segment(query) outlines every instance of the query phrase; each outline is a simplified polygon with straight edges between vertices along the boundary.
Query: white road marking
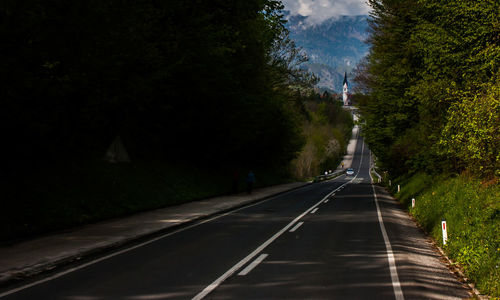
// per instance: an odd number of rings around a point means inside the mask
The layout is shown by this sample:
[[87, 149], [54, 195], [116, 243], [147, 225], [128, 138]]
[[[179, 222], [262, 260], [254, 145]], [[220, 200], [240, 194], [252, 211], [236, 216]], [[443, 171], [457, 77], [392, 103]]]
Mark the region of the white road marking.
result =
[[[265, 242], [258, 247], [248, 255], [223, 274], [198, 294], [191, 300], [198, 300], [202, 299], [219, 286], [223, 282], [244, 265], [259, 253], [261, 253], [264, 249], [285, 232], [287, 231], [298, 221], [319, 205], [334, 192], [338, 190], [338, 187], [337, 189], [329, 193], [323, 198], [315, 204], [301, 214]], [[348, 182], [343, 185], [348, 183]]]
[[315, 209], [311, 211], [311, 214], [317, 213], [316, 212], [318, 209], [319, 208], [315, 208]]
[[324, 203], [328, 203], [329, 201], [329, 199], [325, 199], [324, 202]]
[[[37, 281], [0, 293], [0, 298], [10, 295], [15, 293], [38, 285], [58, 278], [68, 274], [74, 272], [92, 265], [119, 255], [136, 249], [149, 244], [170, 236], [217, 219], [251, 207], [259, 205], [265, 202], [273, 199], [275, 197], [271, 197], [258, 202], [252, 203], [228, 212], [201, 221], [195, 224], [187, 226], [166, 234], [160, 236], [144, 242], [122, 250], [113, 253], [99, 258], [84, 264], [74, 267]], [[294, 192], [297, 189], [294, 189], [283, 193], [282, 192], [279, 196]], [[337, 178], [331, 179], [333, 180], [339, 179]], [[331, 195], [328, 193], [327, 197]], [[315, 205], [319, 205], [320, 202]], [[337, 188], [334, 192], [338, 190]]]
[[240, 276], [244, 276], [246, 275], [252, 270], [265, 259], [268, 255], [269, 254], [262, 254], [249, 265], [238, 274]]
[[[398, 275], [393, 252], [391, 244], [386, 231], [382, 216], [378, 202], [378, 198], [373, 184], [373, 177], [371, 180], [377, 212], [379, 223], [384, 240], [390, 269], [392, 283], [395, 296], [396, 300], [404, 300], [404, 297]], [[371, 151], [370, 154], [371, 156]]]
[[[20, 287], [1, 293], [0, 294], [0, 298], [1, 298], [28, 288], [47, 282], [73, 272], [121, 254], [125, 253], [175, 234], [189, 229], [214, 220], [234, 213], [241, 210], [258, 205], [266, 201], [273, 199], [273, 197], [260, 201], [259, 201], [211, 218], [199, 222], [182, 228], [166, 234], [136, 245], [99, 258], [92, 261], [42, 279]], [[241, 266], [237, 264], [213, 283], [192, 299], [201, 299], [218, 286], [223, 281], [232, 274], [254, 256], [255, 256], [254, 251], [239, 263], [244, 262]], [[258, 248], [256, 250], [266, 247], [296, 222], [327, 198], [353, 181], [352, 179], [336, 189], [295, 219], [279, 232], [272, 237]], [[279, 194], [281, 196], [294, 191], [296, 189]], [[220, 282], [213, 286], [219, 279], [223, 279]], [[363, 153], [362, 151], [361, 162], [363, 158]], [[240, 266], [234, 270], [233, 270], [236, 266]], [[224, 278], [223, 278], [228, 272], [229, 274]], [[332, 179], [333, 180], [338, 179], [339, 177]]]
[[[293, 225], [302, 218], [319, 205], [326, 199], [336, 192], [341, 189], [346, 185], [352, 182], [356, 177], [354, 178], [338, 187], [338, 188], [329, 193], [323, 198], [318, 202], [312, 206], [288, 224], [282, 229], [258, 247], [252, 252], [218, 278], [198, 294], [191, 300], [201, 300], [219, 286], [223, 282], [259, 253], [261, 253], [264, 249], [285, 232]], [[361, 154], [360, 165], [363, 159], [364, 142]]]
[[[38, 285], [58, 278], [70, 273], [74, 272], [92, 265], [111, 258], [118, 255], [128, 252], [170, 236], [203, 224], [220, 218], [251, 207], [256, 206], [263, 203], [269, 201], [275, 197], [271, 197], [263, 200], [252, 203], [244, 206], [210, 218], [202, 220], [195, 224], [190, 225], [152, 239], [144, 242], [119, 251], [113, 253], [96, 259], [87, 263], [74, 267], [37, 281], [21, 286], [17, 288], [0, 293], [0, 298], [10, 295], [15, 293]], [[279, 194], [279, 197], [297, 190], [298, 189], [293, 189]]]
[[296, 224], [289, 232], [294, 232], [302, 225], [303, 225], [304, 222], [300, 222]]

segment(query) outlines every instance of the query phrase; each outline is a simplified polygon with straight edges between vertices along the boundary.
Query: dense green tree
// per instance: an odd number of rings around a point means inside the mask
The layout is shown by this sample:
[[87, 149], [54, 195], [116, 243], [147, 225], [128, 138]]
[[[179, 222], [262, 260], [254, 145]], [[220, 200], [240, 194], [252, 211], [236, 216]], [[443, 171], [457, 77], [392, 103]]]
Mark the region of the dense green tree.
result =
[[490, 157], [485, 160], [474, 160], [468, 155], [477, 156], [471, 143], [477, 145], [487, 141], [471, 137], [482, 132], [499, 133], [494, 128], [498, 127], [498, 119], [492, 118], [474, 124], [472, 119], [489, 109], [497, 109], [494, 103], [500, 57], [500, 35], [499, 18], [500, 4], [496, 1], [461, 1], [407, 0], [390, 1], [369, 0], [373, 10], [370, 23], [372, 48], [366, 62], [360, 65], [357, 78], [370, 96], [360, 104], [366, 123], [365, 132], [367, 140], [384, 165], [396, 175], [423, 170], [437, 170], [460, 171], [465, 169], [482, 171], [477, 174], [488, 176], [496, 172], [490, 167], [498, 153], [498, 148], [482, 147], [482, 158]]
[[[369, 87], [373, 101], [370, 101], [361, 107], [366, 122], [365, 135], [373, 150], [384, 163], [397, 159], [401, 159], [403, 153], [393, 146], [405, 131], [414, 126], [418, 119], [418, 112], [415, 101], [412, 97], [408, 97], [408, 89], [415, 77], [415, 71], [413, 67], [417, 63], [413, 58], [413, 50], [409, 43], [410, 38], [415, 21], [415, 1], [369, 1], [373, 8], [372, 18], [370, 20], [371, 33], [370, 42], [372, 46], [371, 51], [367, 59], [365, 72], [369, 73]], [[393, 172], [398, 171], [392, 167]]]
[[7, 130], [5, 141], [9, 146], [10, 164], [14, 170], [23, 165], [30, 168], [64, 160], [100, 159], [115, 136], [120, 135], [134, 159], [186, 159], [231, 164], [279, 163], [291, 159], [300, 148], [302, 141], [297, 108], [290, 101], [298, 86], [310, 87], [309, 77], [297, 68], [304, 58], [289, 39], [281, 12], [282, 3], [272, 0], [252, 0], [248, 1], [214, 0], [207, 1], [107, 0], [94, 1], [34, 0], [21, 1], [5, 0], [0, 6], [0, 54], [3, 58], [0, 68], [3, 128]]
[[493, 84], [482, 94], [462, 94], [459, 101], [455, 103], [450, 107], [442, 137], [440, 140], [441, 150], [443, 154], [452, 156], [455, 169], [467, 169], [473, 173], [483, 175], [493, 175], [500, 176], [500, 85], [498, 81]]
[[[302, 96], [311, 89], [313, 78], [298, 68], [306, 58], [288, 37], [280, 1], [271, 0], [71, 0], [1, 0], [0, 5], [0, 118], [5, 159], [0, 171], [0, 197], [2, 205], [0, 238], [15, 238], [168, 205], [229, 193], [234, 172], [247, 172], [250, 167], [257, 173], [257, 186], [280, 183], [289, 178], [291, 161], [303, 146], [302, 118], [306, 114]], [[103, 160], [108, 148], [118, 135], [131, 159], [130, 163], [111, 164]]]

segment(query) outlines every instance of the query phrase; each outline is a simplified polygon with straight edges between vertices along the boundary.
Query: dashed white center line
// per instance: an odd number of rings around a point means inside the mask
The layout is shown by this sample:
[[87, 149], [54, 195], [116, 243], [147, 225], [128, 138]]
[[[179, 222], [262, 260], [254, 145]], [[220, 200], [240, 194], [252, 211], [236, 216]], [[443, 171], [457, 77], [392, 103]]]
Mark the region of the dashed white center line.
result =
[[252, 270], [268, 256], [268, 254], [261, 254], [260, 256], [255, 259], [255, 260], [239, 273], [237, 274], [240, 276], [244, 276], [246, 275]]
[[329, 199], [325, 199], [324, 203], [328, 203], [329, 201]]
[[330, 193], [323, 198], [318, 202], [298, 216], [292, 221], [282, 229], [258, 247], [252, 252], [244, 258], [223, 274], [194, 297], [193, 296], [192, 300], [200, 300], [204, 298], [215, 289], [223, 282], [233, 274], [254, 257], [260, 253], [270, 244], [280, 236], [284, 233], [288, 231], [294, 224], [317, 206], [319, 205], [327, 198], [332, 194]]
[[311, 211], [311, 214], [317, 213], [316, 212], [318, 209], [319, 208], [315, 208], [315, 209]]
[[300, 222], [296, 224], [289, 232], [293, 232], [297, 230], [304, 222]]
[[[357, 177], [355, 177], [344, 184], [325, 196], [325, 197], [297, 217], [287, 225], [248, 255], [223, 274], [194, 297], [193, 296], [192, 300], [200, 300], [204, 298], [215, 289], [223, 282], [259, 253], [263, 251], [270, 244], [285, 232], [286, 232], [299, 220], [318, 206], [326, 199], [346, 185], [352, 182]], [[363, 149], [361, 155], [361, 163], [363, 159]], [[364, 150], [364, 143], [363, 148]]]

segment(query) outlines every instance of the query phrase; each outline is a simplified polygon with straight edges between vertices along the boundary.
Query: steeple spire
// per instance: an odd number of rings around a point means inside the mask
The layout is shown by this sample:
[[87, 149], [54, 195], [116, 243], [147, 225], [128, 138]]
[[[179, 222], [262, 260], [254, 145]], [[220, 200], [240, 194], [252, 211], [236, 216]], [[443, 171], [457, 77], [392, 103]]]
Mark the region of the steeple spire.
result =
[[345, 106], [349, 105], [348, 87], [347, 77], [347, 73], [345, 72], [343, 83], [343, 101]]

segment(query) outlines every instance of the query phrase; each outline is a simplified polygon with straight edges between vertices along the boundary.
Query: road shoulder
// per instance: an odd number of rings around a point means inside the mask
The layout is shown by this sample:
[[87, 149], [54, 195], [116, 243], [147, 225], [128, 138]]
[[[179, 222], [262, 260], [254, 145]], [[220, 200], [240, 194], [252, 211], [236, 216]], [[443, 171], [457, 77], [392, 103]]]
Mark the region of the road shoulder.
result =
[[403, 293], [407, 299], [462, 299], [471, 297], [471, 291], [450, 269], [445, 258], [441, 254], [435, 245], [434, 241], [421, 230], [418, 225], [392, 196], [382, 187], [374, 185], [384, 222], [394, 254], [398, 273]]

